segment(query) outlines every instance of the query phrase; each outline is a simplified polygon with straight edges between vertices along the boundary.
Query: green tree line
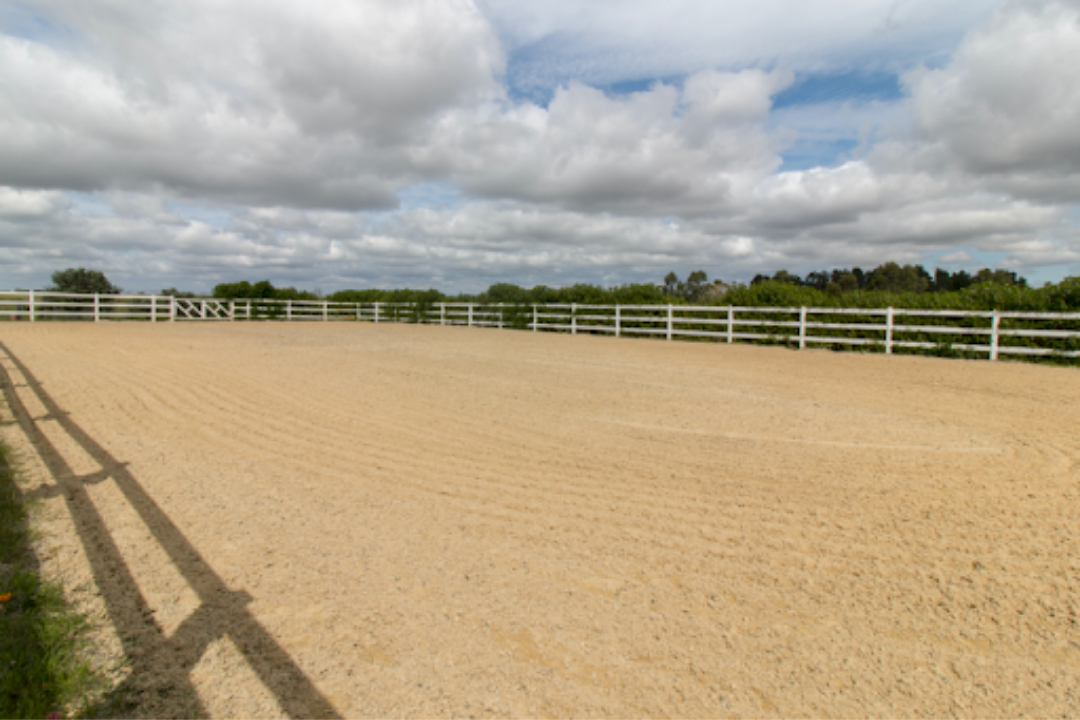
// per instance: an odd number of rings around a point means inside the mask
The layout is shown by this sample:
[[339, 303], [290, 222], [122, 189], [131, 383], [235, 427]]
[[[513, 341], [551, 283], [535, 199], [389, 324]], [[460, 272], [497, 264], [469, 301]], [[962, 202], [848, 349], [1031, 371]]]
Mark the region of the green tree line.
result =
[[974, 285], [986, 283], [1027, 287], [1027, 281], [1015, 272], [1002, 269], [993, 270], [985, 268], [972, 275], [963, 270], [954, 273], [938, 268], [932, 275], [921, 265], [900, 265], [894, 262], [888, 262], [866, 273], [860, 267], [809, 272], [804, 279], [783, 269], [771, 276], [757, 274], [751, 282], [752, 286], [771, 281], [818, 289], [836, 295], [863, 290], [894, 292], [947, 292], [963, 290]]
[[[920, 265], [900, 265], [891, 261], [869, 271], [857, 268], [814, 271], [801, 278], [783, 269], [770, 276], [758, 274], [749, 284], [709, 281], [706, 271], [697, 270], [682, 281], [675, 272], [668, 273], [661, 284], [636, 283], [607, 287], [583, 283], [557, 288], [540, 285], [528, 288], [510, 283], [495, 283], [482, 293], [448, 295], [436, 289], [353, 289], [337, 291], [324, 298], [336, 302], [377, 302], [414, 304], [424, 308], [440, 302], [466, 302], [523, 306], [535, 304], [677, 304], [796, 307], [801, 306], [825, 307], [987, 310], [1045, 312], [1068, 312], [1080, 310], [1080, 277], [1072, 277], [1034, 289], [1014, 271], [984, 269], [972, 274], [962, 271], [952, 273], [937, 268], [932, 274]], [[248, 281], [218, 284], [212, 294], [219, 299], [320, 300], [319, 294], [290, 287], [277, 288], [268, 279], [252, 283]], [[52, 291], [120, 293], [100, 271], [79, 268], [54, 272]], [[163, 293], [188, 298], [193, 294], [167, 288]]]

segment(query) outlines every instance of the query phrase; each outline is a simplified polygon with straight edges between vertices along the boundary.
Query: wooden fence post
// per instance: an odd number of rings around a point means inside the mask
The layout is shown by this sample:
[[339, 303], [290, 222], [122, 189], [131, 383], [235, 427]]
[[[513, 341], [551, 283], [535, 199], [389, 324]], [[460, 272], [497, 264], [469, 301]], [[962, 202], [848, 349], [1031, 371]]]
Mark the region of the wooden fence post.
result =
[[150, 312], [151, 316], [151, 322], [156, 322], [157, 318], [156, 317], [157, 313], [156, 306], [156, 296], [151, 295], [151, 300]]
[[175, 296], [169, 296], [169, 322], [176, 322], [176, 300]]
[[805, 349], [806, 343], [806, 332], [807, 308], [803, 305], [800, 309], [799, 343], [799, 350]]
[[446, 322], [446, 306], [445, 302], [440, 303], [440, 326], [445, 326]]
[[535, 303], [532, 307], [533, 311], [533, 321], [532, 328], [533, 332], [538, 332], [538, 307]]
[[894, 315], [894, 307], [888, 306], [886, 313], [886, 328], [885, 351], [886, 354], [892, 354], [893, 335]]
[[473, 306], [471, 303], [467, 305], [467, 326], [470, 327], [473, 325]]
[[328, 321], [328, 301], [324, 300], [323, 307], [323, 320], [324, 322]]
[[994, 310], [992, 316], [990, 342], [989, 360], [994, 361], [998, 360], [999, 352], [1000, 311]]
[[621, 310], [620, 305], [616, 304], [615, 309], [615, 337], [620, 337], [621, 333]]
[[377, 325], [379, 322], [379, 316], [380, 304], [377, 300], [374, 304], [374, 321]]
[[100, 297], [99, 293], [94, 293], [94, 322], [100, 322]]
[[35, 297], [35, 293], [32, 289], [29, 292], [29, 318], [30, 322], [36, 322]]
[[235, 307], [236, 305], [235, 300], [230, 300], [228, 306], [228, 311], [229, 321], [231, 322], [235, 321]]
[[669, 303], [667, 311], [667, 329], [666, 338], [669, 342], [672, 340], [673, 330], [673, 305]]
[[577, 304], [572, 302], [571, 307], [571, 328], [572, 334], [576, 334], [577, 332], [576, 314]]
[[727, 331], [727, 337], [726, 339], [729, 344], [733, 343], [734, 337], [734, 307], [729, 305], [727, 314], [728, 318]]

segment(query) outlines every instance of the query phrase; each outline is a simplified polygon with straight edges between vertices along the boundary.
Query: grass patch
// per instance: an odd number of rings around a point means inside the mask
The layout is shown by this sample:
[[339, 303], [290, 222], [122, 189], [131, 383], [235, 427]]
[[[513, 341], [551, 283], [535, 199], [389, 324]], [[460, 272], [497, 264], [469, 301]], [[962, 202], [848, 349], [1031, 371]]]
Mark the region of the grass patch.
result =
[[27, 510], [22, 494], [16, 484], [10, 450], [0, 445], [0, 718], [42, 718], [81, 714], [88, 711], [91, 696], [105, 689], [108, 681], [94, 667], [88, 656], [90, 623], [67, 604], [60, 586], [40, 578], [27, 523]]

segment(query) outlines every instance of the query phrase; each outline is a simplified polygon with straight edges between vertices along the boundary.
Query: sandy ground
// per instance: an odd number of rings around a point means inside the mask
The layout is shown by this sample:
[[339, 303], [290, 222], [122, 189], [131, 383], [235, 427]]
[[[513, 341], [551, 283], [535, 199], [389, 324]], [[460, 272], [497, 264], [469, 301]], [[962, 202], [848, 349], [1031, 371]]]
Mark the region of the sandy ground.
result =
[[354, 324], [41, 324], [0, 325], [0, 361], [6, 373], [3, 438], [22, 449], [28, 495], [43, 499], [44, 567], [107, 620], [103, 649], [127, 659], [128, 714], [158, 716], [1080, 716], [1080, 516], [1080, 370], [1042, 366], [455, 328]]

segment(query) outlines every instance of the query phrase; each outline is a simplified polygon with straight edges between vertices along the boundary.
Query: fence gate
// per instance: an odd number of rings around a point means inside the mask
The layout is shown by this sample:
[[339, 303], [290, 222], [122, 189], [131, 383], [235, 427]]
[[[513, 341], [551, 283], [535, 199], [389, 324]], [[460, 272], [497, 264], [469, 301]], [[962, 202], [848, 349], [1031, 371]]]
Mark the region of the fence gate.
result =
[[180, 299], [174, 299], [175, 319], [180, 320], [231, 320], [232, 316], [228, 301]]

